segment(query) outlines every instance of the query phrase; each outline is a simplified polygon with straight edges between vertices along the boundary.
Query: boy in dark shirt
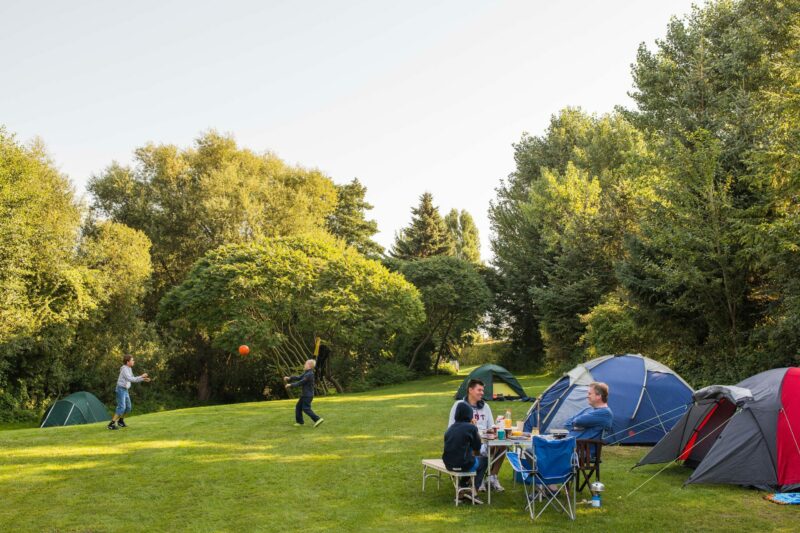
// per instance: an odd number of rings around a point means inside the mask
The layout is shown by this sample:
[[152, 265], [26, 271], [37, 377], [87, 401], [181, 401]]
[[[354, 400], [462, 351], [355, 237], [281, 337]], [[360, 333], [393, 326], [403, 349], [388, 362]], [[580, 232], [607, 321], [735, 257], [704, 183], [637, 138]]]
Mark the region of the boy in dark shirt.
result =
[[[488, 466], [486, 456], [480, 456], [481, 440], [477, 426], [472, 422], [473, 414], [473, 409], [462, 401], [456, 406], [455, 415], [455, 421], [447, 430], [444, 436], [444, 448], [442, 459], [446, 467], [450, 470], [458, 472], [476, 472], [475, 487], [480, 486]], [[478, 504], [484, 503], [477, 498], [475, 493], [469, 491], [461, 497]]]
[[304, 422], [302, 414], [305, 413], [311, 418], [314, 423], [315, 428], [325, 421], [324, 419], [315, 414], [311, 408], [311, 403], [314, 396], [314, 370], [316, 363], [315, 359], [308, 359], [304, 366], [304, 373], [298, 376], [285, 377], [283, 378], [286, 383], [285, 387], [288, 388], [302, 386], [302, 391], [295, 408], [296, 419], [295, 426], [302, 426]]

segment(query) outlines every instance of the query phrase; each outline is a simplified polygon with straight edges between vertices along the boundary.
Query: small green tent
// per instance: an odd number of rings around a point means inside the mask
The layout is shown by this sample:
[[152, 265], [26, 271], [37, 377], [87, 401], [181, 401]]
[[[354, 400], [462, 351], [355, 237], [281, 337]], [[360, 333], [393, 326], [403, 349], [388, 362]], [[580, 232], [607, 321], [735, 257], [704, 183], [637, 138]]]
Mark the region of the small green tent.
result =
[[87, 392], [77, 392], [55, 402], [48, 410], [42, 420], [40, 427], [65, 426], [107, 421], [111, 419], [107, 409], [95, 396]]
[[527, 395], [518, 381], [510, 372], [501, 366], [491, 364], [487, 364], [474, 369], [464, 380], [458, 390], [455, 397], [457, 399], [462, 399], [466, 396], [468, 382], [472, 379], [480, 379], [484, 384], [484, 399], [489, 400], [514, 399], [528, 399]]

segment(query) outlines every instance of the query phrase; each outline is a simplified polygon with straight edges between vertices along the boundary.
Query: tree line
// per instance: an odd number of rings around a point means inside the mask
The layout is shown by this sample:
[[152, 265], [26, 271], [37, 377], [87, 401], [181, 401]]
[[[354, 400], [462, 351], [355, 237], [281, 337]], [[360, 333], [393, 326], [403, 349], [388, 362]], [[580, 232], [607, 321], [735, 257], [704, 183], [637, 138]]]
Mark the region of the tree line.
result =
[[513, 340], [508, 360], [516, 365], [566, 367], [585, 357], [610, 353], [641, 352], [673, 365], [694, 383], [733, 382], [764, 369], [797, 364], [800, 359], [800, 253], [800, 177], [798, 159], [800, 144], [800, 6], [797, 1], [743, 0], [711, 2], [669, 22], [666, 36], [652, 50], [641, 44], [632, 70], [634, 107], [596, 117], [573, 107], [556, 113], [542, 136], [523, 135], [515, 147], [516, 170], [499, 186], [489, 214], [495, 235], [491, 242], [498, 276], [494, 326]]
[[[201, 135], [191, 148], [148, 144], [135, 151], [132, 165], [111, 164], [88, 181], [89, 203], [78, 200], [67, 177], [59, 173], [39, 140], [24, 145], [5, 129], [0, 129], [0, 283], [0, 417], [38, 408], [74, 390], [89, 390], [108, 401], [122, 354], [132, 352], [151, 375], [157, 376], [153, 390], [167, 400], [240, 401], [284, 396], [280, 377], [297, 371], [321, 339], [328, 364], [321, 366], [321, 388], [353, 389], [405, 379], [417, 371], [429, 371], [478, 323], [490, 299], [479, 270], [478, 233], [468, 212], [456, 210], [442, 218], [426, 192], [396, 247], [389, 256], [373, 239], [378, 223], [367, 218], [366, 188], [356, 179], [340, 186], [319, 171], [285, 164], [276, 155], [240, 148], [232, 138], [212, 131]], [[243, 343], [251, 347], [251, 355], [241, 358], [235, 349]]]

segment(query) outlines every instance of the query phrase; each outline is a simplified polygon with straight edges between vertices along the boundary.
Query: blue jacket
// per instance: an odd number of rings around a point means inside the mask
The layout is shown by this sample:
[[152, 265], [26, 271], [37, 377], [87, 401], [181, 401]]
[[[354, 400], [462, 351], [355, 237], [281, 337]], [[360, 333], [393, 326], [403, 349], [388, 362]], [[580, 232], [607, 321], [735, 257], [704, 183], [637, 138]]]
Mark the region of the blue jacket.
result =
[[301, 397], [314, 397], [314, 385], [315, 379], [313, 370], [306, 370], [304, 373], [298, 376], [291, 376], [289, 380], [290, 387], [295, 387], [302, 386]]
[[569, 430], [569, 435], [577, 438], [575, 439], [602, 439], [603, 431], [611, 429], [613, 421], [613, 412], [607, 407], [595, 408], [590, 406], [582, 410], [565, 421], [564, 427]]

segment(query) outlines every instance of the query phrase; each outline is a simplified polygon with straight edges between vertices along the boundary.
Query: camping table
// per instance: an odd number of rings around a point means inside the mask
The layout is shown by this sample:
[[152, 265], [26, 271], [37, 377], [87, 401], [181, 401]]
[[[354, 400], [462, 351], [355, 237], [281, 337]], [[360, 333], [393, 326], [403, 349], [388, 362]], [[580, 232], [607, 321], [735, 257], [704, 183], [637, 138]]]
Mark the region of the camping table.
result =
[[481, 433], [481, 439], [483, 443], [487, 445], [487, 460], [488, 464], [485, 478], [487, 479], [486, 487], [487, 489], [487, 502], [491, 505], [491, 493], [492, 489], [491, 485], [488, 481], [492, 466], [495, 462], [501, 458], [498, 448], [517, 448], [530, 446], [531, 442], [531, 438], [519, 439], [514, 439], [508, 438], [501, 440], [496, 438], [488, 439], [484, 433]]

